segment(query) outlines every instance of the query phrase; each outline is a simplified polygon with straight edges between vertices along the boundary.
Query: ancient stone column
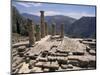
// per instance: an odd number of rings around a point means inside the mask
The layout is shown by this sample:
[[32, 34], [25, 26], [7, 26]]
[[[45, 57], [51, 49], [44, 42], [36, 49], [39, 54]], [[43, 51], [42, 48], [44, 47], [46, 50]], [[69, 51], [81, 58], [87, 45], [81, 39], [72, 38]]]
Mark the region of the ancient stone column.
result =
[[40, 11], [41, 15], [40, 19], [41, 23], [40, 27], [41, 25], [41, 38], [45, 37], [45, 28], [44, 15], [44, 11]]
[[40, 25], [36, 25], [36, 41], [39, 41], [41, 38], [40, 27]]
[[62, 39], [64, 36], [64, 24], [61, 24], [61, 34], [60, 35]]
[[33, 25], [32, 20], [28, 19], [27, 22], [28, 28], [29, 40], [29, 46], [32, 46], [35, 42], [35, 36], [34, 32], [35, 34], [34, 23]]
[[45, 23], [45, 35], [48, 35], [48, 26], [46, 22]]
[[56, 35], [56, 26], [54, 22], [52, 25], [52, 36]]

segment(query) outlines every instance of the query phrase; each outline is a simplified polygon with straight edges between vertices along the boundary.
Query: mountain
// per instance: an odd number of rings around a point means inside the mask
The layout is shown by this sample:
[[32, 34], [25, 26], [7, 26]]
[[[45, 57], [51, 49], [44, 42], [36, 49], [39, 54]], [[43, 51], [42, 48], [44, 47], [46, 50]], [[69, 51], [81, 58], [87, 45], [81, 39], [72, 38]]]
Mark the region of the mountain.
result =
[[27, 20], [20, 14], [16, 7], [12, 6], [12, 16], [11, 14], [12, 20], [12, 31], [13, 33], [17, 33], [23, 35], [28, 35], [28, 30], [27, 32], [26, 24]]
[[[49, 26], [53, 23], [56, 23], [56, 27], [57, 29], [56, 30], [59, 34], [60, 28], [60, 26], [63, 22], [64, 26], [65, 33], [69, 32], [68, 31], [68, 29], [71, 24], [77, 20], [75, 19], [67, 16], [59, 15], [55, 15], [53, 16], [45, 16], [45, 20]], [[40, 17], [38, 16], [25, 13], [23, 13], [22, 16], [26, 18], [28, 18], [32, 20], [34, 20], [32, 21], [36, 24], [40, 23]]]
[[70, 32], [68, 32], [69, 34], [70, 35], [74, 37], [90, 38], [95, 38], [96, 32], [96, 17], [83, 17], [73, 23], [71, 25], [68, 31]]
[[[51, 25], [52, 23], [56, 23], [56, 30], [59, 35], [60, 27], [60, 26], [63, 22], [64, 26], [64, 31], [66, 36], [67, 35], [71, 37], [90, 38], [95, 38], [96, 34], [96, 17], [83, 17], [77, 20], [73, 18], [67, 16], [59, 15], [56, 15], [52, 16], [45, 16], [45, 21], [47, 22], [49, 29], [48, 29], [50, 33], [51, 31]], [[12, 30], [13, 32], [17, 32], [17, 34], [19, 30], [21, 32], [18, 34], [24, 35], [28, 35], [27, 26], [27, 18], [32, 19], [35, 24], [35, 25], [40, 23], [40, 17], [35, 15], [28, 14], [26, 13], [20, 14], [16, 7], [13, 6], [12, 9]]]
[[31, 19], [33, 22], [38, 23], [39, 23], [39, 19], [40, 21], [39, 16], [34, 15], [25, 13], [20, 14], [25, 18], [27, 19]]

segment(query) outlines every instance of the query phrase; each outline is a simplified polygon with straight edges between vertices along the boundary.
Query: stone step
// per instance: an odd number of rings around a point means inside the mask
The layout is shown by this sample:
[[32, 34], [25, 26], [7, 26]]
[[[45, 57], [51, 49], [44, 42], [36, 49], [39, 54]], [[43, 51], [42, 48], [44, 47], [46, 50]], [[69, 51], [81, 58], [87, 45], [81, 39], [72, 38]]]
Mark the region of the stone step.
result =
[[54, 53], [50, 52], [52, 53], [48, 53], [48, 56], [56, 56], [67, 57], [68, 55], [69, 54], [58, 53]]
[[[90, 65], [90, 66], [95, 65], [95, 56], [92, 56], [89, 55], [85, 56], [68, 56], [68, 61], [69, 59], [70, 63], [76, 66], [83, 67], [81, 68], [88, 67]], [[76, 64], [71, 61], [77, 61]], [[94, 63], [90, 64], [92, 62], [91, 61]]]

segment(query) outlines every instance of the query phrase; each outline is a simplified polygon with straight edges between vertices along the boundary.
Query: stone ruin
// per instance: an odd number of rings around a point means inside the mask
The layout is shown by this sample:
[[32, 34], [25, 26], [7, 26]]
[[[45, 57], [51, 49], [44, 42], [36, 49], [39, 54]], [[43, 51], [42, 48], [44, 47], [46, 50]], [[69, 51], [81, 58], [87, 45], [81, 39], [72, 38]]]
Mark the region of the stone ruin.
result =
[[[34, 22], [33, 24], [32, 20], [27, 19], [28, 22], [27, 23], [29, 35], [29, 45], [32, 46], [35, 42], [35, 40], [38, 41], [42, 38], [48, 35], [48, 26], [46, 22], [44, 20], [44, 11], [40, 11], [41, 15], [40, 20], [40, 25], [36, 25], [36, 27], [38, 30], [36, 32], [36, 36], [35, 38], [35, 33]], [[56, 25], [54, 22], [52, 25], [52, 31], [51, 35], [54, 36], [56, 35]], [[63, 38], [64, 36], [64, 24], [61, 24], [61, 25], [60, 29], [61, 27], [60, 37]]]
[[[12, 74], [19, 73], [27, 73], [44, 72], [49, 72], [73, 70], [93, 69], [97, 68], [96, 67], [96, 41], [93, 39], [73, 39], [66, 37], [64, 37], [64, 24], [61, 24], [60, 35], [56, 35], [56, 25], [54, 22], [52, 25], [52, 32], [50, 36], [48, 33], [48, 26], [46, 22], [44, 20], [44, 11], [40, 11], [41, 15], [40, 22], [42, 22], [40, 23], [41, 24], [36, 26], [38, 30], [36, 32], [36, 38], [35, 35], [34, 23], [32, 22], [33, 21], [28, 19], [27, 26], [28, 24], [29, 38], [29, 43], [24, 42], [26, 43], [17, 44], [13, 45], [12, 48]], [[30, 45], [28, 46], [27, 44], [28, 44]]]

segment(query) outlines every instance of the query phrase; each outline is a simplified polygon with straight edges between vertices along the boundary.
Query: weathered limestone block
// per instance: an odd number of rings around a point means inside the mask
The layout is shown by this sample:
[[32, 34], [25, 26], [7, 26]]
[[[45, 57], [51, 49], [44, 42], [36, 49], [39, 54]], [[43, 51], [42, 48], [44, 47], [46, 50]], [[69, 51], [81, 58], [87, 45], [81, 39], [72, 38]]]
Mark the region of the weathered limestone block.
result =
[[49, 72], [49, 68], [44, 68], [43, 71], [45, 72]]
[[53, 71], [58, 70], [59, 66], [60, 65], [56, 62], [58, 61], [54, 62], [47, 62], [43, 64], [43, 68], [48, 68], [50, 70], [48, 71]]
[[56, 53], [61, 53], [68, 54], [70, 52], [66, 50], [62, 50], [58, 49], [57, 48]]
[[34, 67], [30, 72], [30, 73], [39, 72], [43, 72], [42, 68], [40, 67]]
[[57, 61], [56, 62], [52, 62], [50, 66], [50, 68], [54, 70], [58, 70], [59, 69], [59, 65]]
[[55, 56], [58, 57], [56, 56], [67, 57], [68, 55], [69, 54], [58, 53], [49, 53], [49, 56]]
[[55, 62], [56, 63], [52, 62], [53, 63], [47, 62], [39, 62], [35, 64], [35, 67], [48, 68], [50, 71], [50, 69], [54, 69], [54, 70], [59, 68], [59, 65]]
[[[83, 67], [87, 67], [88, 65], [89, 60], [84, 56], [68, 56], [68, 60], [71, 61], [70, 63], [76, 66]], [[76, 63], [71, 62], [73, 61], [76, 61]]]
[[69, 55], [67, 54], [55, 53], [56, 56], [67, 57]]
[[48, 61], [56, 61], [57, 58], [53, 56], [48, 56], [47, 59], [48, 57]]
[[67, 68], [72, 69], [73, 67], [73, 65], [72, 64], [68, 64], [67, 67]]
[[96, 68], [96, 56], [88, 55], [89, 56], [85, 56], [88, 58], [89, 62], [88, 66], [91, 67]]
[[43, 64], [43, 68], [50, 68], [50, 64], [52, 64], [50, 62], [46, 62]]
[[37, 62], [37, 64], [36, 62], [34, 66], [37, 67], [43, 67], [43, 63], [45, 62]]
[[81, 57], [79, 60], [79, 67], [86, 68], [87, 68], [89, 63], [89, 59], [85, 57]]
[[18, 47], [18, 52], [24, 52], [26, 48], [26, 46], [22, 46]]
[[68, 55], [71, 56], [74, 54], [71, 52], [69, 52]]
[[92, 55], [96, 55], [96, 54], [95, 50], [91, 50], [88, 52]]
[[47, 58], [39, 57], [38, 61], [41, 61], [46, 62], [47, 60]]
[[40, 19], [41, 23], [40, 27], [41, 25], [41, 38], [45, 37], [45, 28], [44, 15], [44, 11], [40, 11], [41, 15]]
[[[82, 59], [84, 56], [68, 56], [68, 60], [76, 60], [79, 61], [79, 60], [82, 60]], [[84, 60], [84, 59], [83, 59]]]
[[79, 66], [79, 61], [75, 60], [68, 60], [68, 64], [72, 64], [74, 66]]
[[59, 64], [67, 64], [68, 58], [66, 57], [58, 57], [56, 58]]
[[67, 69], [67, 65], [61, 64], [61, 68], [63, 69]]
[[83, 68], [87, 68], [90, 64], [89, 64], [92, 60], [93, 62], [93, 64], [91, 66], [94, 64], [95, 66], [95, 56], [88, 55], [86, 56], [68, 56], [68, 60], [78, 61], [78, 66]]
[[74, 56], [75, 55], [84, 55], [84, 52], [82, 51], [77, 51], [75, 52], [76, 51], [72, 52]]
[[27, 26], [28, 24], [28, 28], [29, 38], [29, 46], [30, 46], [34, 45], [35, 41], [35, 33], [34, 24], [31, 22], [33, 21], [28, 19]]

